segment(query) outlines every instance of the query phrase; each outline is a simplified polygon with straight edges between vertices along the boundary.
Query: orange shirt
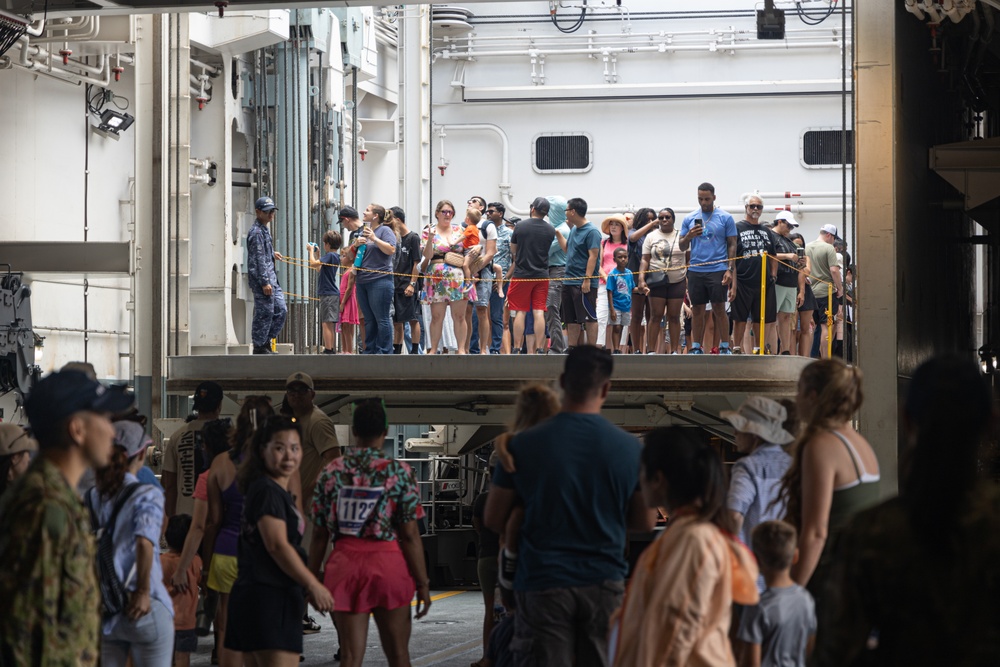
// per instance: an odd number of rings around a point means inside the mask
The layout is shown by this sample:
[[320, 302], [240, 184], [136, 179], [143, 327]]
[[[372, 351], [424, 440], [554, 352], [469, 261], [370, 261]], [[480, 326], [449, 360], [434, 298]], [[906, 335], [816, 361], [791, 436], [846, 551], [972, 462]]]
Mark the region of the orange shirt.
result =
[[620, 667], [733, 667], [735, 663], [728, 636], [732, 603], [757, 604], [756, 578], [759, 573], [753, 555], [733, 537], [723, 533], [713, 524], [684, 515], [676, 520], [643, 553], [636, 566], [627, 591], [623, 607], [618, 613], [619, 635], [614, 665]]
[[170, 583], [180, 562], [180, 554], [173, 552], [161, 553], [161, 563], [165, 585], [171, 596], [174, 608], [174, 620], [175, 630], [190, 630], [195, 629], [198, 600], [198, 585], [202, 571], [202, 561], [200, 556], [195, 556], [187, 571], [188, 587], [186, 592], [178, 593]]
[[469, 249], [480, 244], [480, 236], [478, 228], [476, 225], [469, 224], [463, 231], [463, 241], [462, 243], [464, 248]]

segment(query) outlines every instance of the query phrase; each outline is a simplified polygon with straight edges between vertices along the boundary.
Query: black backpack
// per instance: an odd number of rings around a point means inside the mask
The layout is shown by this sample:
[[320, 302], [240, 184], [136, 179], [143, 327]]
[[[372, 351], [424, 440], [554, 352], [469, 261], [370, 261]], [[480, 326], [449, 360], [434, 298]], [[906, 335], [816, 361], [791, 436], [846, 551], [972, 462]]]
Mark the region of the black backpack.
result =
[[114, 616], [124, 611], [128, 601], [128, 593], [118, 577], [114, 567], [114, 548], [113, 539], [117, 518], [129, 498], [144, 485], [137, 482], [123, 487], [116, 496], [112, 512], [106, 525], [100, 526], [94, 499], [100, 495], [95, 488], [87, 497], [87, 507], [90, 513], [92, 530], [97, 540], [97, 552], [96, 557], [99, 583], [105, 616]]

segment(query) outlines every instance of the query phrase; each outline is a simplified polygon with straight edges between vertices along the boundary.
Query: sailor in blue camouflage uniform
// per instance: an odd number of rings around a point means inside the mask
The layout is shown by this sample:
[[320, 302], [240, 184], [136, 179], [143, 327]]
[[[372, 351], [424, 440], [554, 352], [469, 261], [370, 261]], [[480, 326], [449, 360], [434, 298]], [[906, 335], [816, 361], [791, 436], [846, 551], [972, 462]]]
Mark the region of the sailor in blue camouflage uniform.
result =
[[251, 290], [254, 296], [254, 311], [252, 325], [253, 354], [271, 354], [271, 340], [277, 337], [283, 327], [287, 314], [287, 309], [282, 291], [275, 272], [275, 260], [282, 259], [281, 255], [274, 251], [269, 225], [274, 219], [277, 208], [271, 197], [262, 197], [256, 200], [255, 207], [256, 219], [247, 235], [248, 277]]

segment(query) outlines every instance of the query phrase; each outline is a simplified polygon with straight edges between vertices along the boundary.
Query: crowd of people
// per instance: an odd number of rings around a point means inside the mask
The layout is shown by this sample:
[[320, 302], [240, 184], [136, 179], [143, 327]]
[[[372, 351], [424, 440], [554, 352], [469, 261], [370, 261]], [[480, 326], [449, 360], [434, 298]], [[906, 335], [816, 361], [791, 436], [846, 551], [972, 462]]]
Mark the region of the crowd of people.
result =
[[[863, 401], [862, 373], [838, 359], [817, 360], [802, 371], [794, 401], [751, 396], [737, 409], [719, 415], [734, 428], [738, 459], [727, 473], [720, 450], [699, 430], [675, 426], [651, 430], [640, 440], [601, 416], [615, 369], [611, 351], [579, 343], [569, 350], [557, 385], [533, 384], [520, 390], [510, 430], [493, 444], [491, 488], [474, 505], [485, 608], [481, 667], [513, 665], [716, 666], [992, 664], [1000, 653], [1000, 587], [990, 573], [1000, 550], [1000, 490], [979, 475], [979, 451], [995, 422], [993, 390], [972, 360], [949, 355], [930, 359], [911, 378], [903, 411], [899, 496], [881, 502], [881, 470], [875, 451], [851, 424]], [[370, 617], [374, 618], [389, 665], [408, 666], [411, 623], [431, 609], [430, 584], [420, 537], [421, 497], [412, 469], [384, 453], [390, 415], [379, 398], [352, 403], [351, 443], [342, 448], [329, 419], [314, 404], [313, 381], [302, 371], [288, 376], [284, 401], [276, 411], [265, 396], [246, 396], [234, 423], [220, 418], [224, 391], [212, 381], [197, 387], [193, 418], [170, 439], [159, 481], [144, 464], [150, 440], [128, 394], [74, 367], [48, 375], [36, 384], [24, 404], [30, 430], [6, 423], [0, 430], [0, 665], [187, 665], [213, 612], [219, 665], [297, 665], [303, 651], [303, 635], [316, 631], [306, 605], [333, 616], [343, 665], [363, 665]], [[629, 535], [648, 533], [661, 524], [652, 542], [637, 554]], [[495, 605], [507, 612], [495, 625]]]
[[[447, 199], [436, 203], [433, 223], [419, 232], [409, 230], [403, 209], [370, 204], [361, 215], [351, 205], [339, 210], [339, 227], [349, 232], [345, 243], [338, 231], [326, 231], [320, 244], [309, 244], [305, 261], [276, 254], [267, 226], [277, 213], [274, 201], [265, 196], [256, 201], [256, 220], [247, 237], [249, 282], [254, 295], [253, 350], [267, 355], [284, 322], [286, 309], [274, 264], [284, 261], [318, 271], [315, 301], [322, 329], [323, 353], [405, 354], [503, 354], [560, 353], [584, 343], [621, 353], [674, 354], [733, 354], [756, 352], [819, 357], [850, 356], [855, 269], [834, 224], [823, 226], [817, 239], [807, 243], [792, 212], [780, 211], [770, 223], [761, 219], [765, 204], [757, 194], [747, 197], [742, 221], [716, 206], [715, 186], [703, 182], [697, 189], [699, 208], [680, 221], [670, 207], [609, 215], [598, 225], [587, 219], [588, 203], [581, 198], [539, 197], [532, 202], [528, 219], [508, 217], [504, 204], [473, 195], [463, 211]], [[763, 268], [759, 257], [766, 252], [768, 259]]]

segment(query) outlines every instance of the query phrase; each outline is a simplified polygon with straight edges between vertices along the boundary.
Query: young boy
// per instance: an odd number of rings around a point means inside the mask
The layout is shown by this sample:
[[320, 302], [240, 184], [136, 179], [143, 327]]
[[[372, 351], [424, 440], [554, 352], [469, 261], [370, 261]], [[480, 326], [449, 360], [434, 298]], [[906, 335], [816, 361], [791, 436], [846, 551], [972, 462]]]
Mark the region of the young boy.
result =
[[610, 320], [613, 324], [610, 347], [614, 354], [621, 354], [625, 349], [627, 343], [622, 341], [622, 330], [629, 326], [631, 321], [631, 313], [632, 293], [636, 286], [633, 273], [627, 268], [628, 258], [628, 250], [623, 247], [615, 250], [613, 256], [616, 266], [608, 276], [606, 284]]
[[199, 592], [198, 585], [202, 571], [202, 562], [199, 556], [195, 555], [187, 571], [187, 589], [183, 592], [177, 591], [171, 583], [179, 565], [184, 544], [192, 522], [192, 516], [185, 514], [179, 514], [170, 518], [165, 533], [165, 539], [169, 549], [160, 556], [165, 585], [170, 593], [174, 608], [175, 637], [174, 642], [174, 667], [188, 667], [190, 663], [190, 654], [197, 650], [196, 619]]
[[464, 249], [465, 257], [463, 265], [463, 271], [465, 283], [464, 287], [464, 291], [470, 291], [474, 285], [472, 280], [473, 274], [473, 265], [476, 264], [479, 256], [479, 252], [472, 252], [472, 248], [479, 248], [481, 242], [478, 225], [481, 219], [481, 212], [477, 209], [473, 208], [469, 208], [464, 222], [463, 237], [462, 244]]
[[744, 608], [735, 637], [739, 645], [739, 667], [782, 667], [788, 665], [805, 666], [807, 657], [811, 653], [817, 627], [814, 601], [810, 593], [793, 581], [790, 575], [790, 567], [798, 560], [797, 531], [793, 526], [782, 521], [767, 521], [757, 526], [752, 533], [752, 547], [767, 587], [758, 605]]
[[340, 293], [337, 277], [337, 273], [341, 260], [338, 253], [343, 239], [337, 231], [327, 230], [323, 237], [324, 255], [320, 259], [318, 248], [315, 244], [309, 244], [309, 268], [319, 270], [317, 285], [317, 295], [320, 300], [320, 318], [324, 345], [323, 354], [335, 354], [335, 345], [336, 327], [340, 318]]

